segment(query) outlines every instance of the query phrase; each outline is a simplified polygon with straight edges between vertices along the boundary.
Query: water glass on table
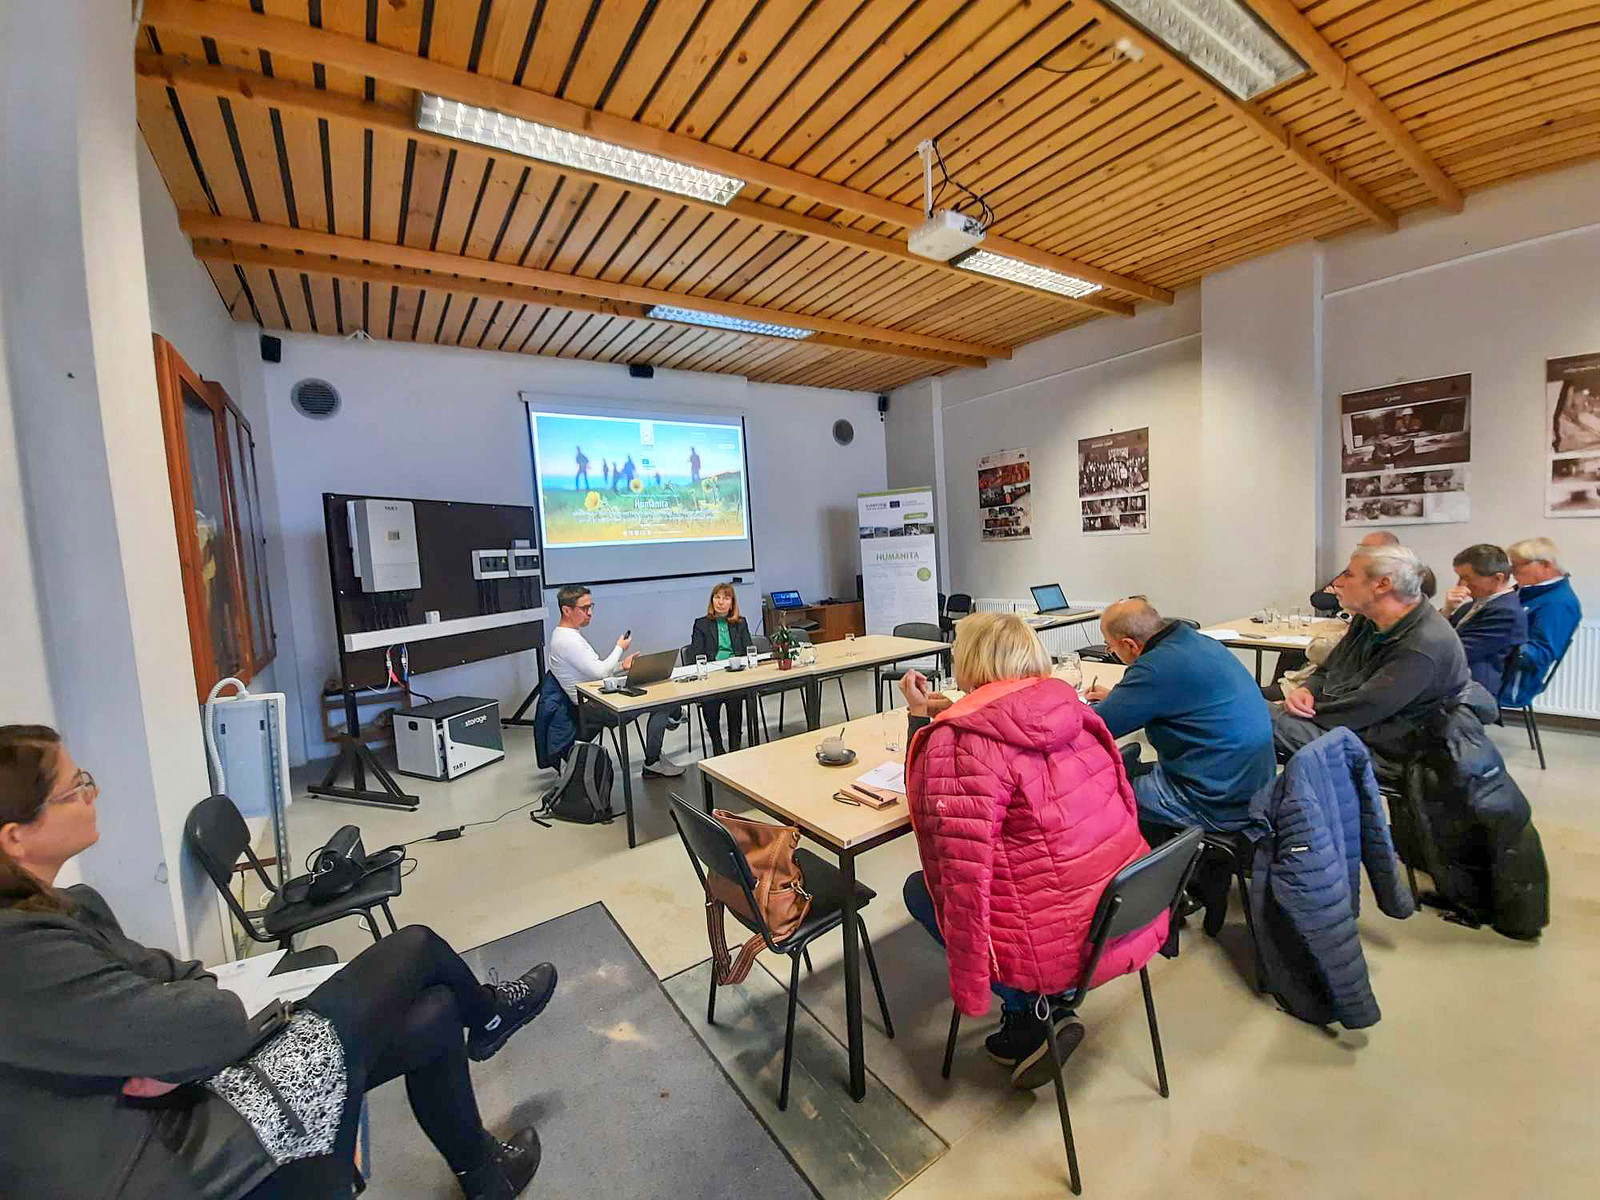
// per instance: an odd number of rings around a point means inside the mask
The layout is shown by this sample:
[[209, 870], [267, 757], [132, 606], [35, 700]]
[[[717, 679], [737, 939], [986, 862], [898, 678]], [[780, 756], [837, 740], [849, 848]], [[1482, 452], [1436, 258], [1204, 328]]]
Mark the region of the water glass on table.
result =
[[695, 664], [695, 676], [697, 680], [704, 681], [709, 677], [709, 670], [707, 658], [704, 654], [696, 656]]
[[901, 750], [902, 741], [907, 725], [907, 716], [905, 710], [898, 710], [891, 708], [882, 713], [883, 738], [885, 750], [890, 753], [897, 753]]

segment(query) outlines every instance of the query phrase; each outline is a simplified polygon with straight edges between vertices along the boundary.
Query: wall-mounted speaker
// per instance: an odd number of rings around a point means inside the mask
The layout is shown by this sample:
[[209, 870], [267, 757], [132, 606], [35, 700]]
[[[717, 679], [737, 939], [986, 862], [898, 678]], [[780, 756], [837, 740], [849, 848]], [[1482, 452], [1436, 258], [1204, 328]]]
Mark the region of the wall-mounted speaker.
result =
[[629, 364], [629, 373], [631, 377], [639, 379], [648, 379], [653, 378], [654, 372], [653, 366], [646, 364], [636, 364]]
[[881, 419], [886, 416], [890, 405], [890, 399], [888, 395], [880, 394], [878, 397], [878, 411]]
[[281, 338], [263, 333], [260, 337], [260, 350], [263, 361], [270, 363], [279, 363], [281, 359]]

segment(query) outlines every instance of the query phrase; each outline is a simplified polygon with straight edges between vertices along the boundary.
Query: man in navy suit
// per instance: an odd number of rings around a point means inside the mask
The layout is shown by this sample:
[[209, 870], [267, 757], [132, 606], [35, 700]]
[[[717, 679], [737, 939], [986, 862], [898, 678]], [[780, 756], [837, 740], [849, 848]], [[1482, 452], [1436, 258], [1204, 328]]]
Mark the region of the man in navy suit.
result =
[[1582, 618], [1582, 608], [1566, 573], [1562, 569], [1555, 544], [1548, 538], [1530, 538], [1513, 544], [1508, 549], [1512, 569], [1519, 586], [1518, 596], [1528, 618], [1527, 642], [1500, 698], [1503, 704], [1521, 706], [1529, 704], [1542, 690], [1551, 668], [1565, 654]]
[[1515, 590], [1509, 556], [1500, 546], [1478, 543], [1459, 552], [1452, 561], [1459, 583], [1446, 594], [1445, 614], [1461, 640], [1472, 678], [1498, 698], [1508, 663], [1528, 639], [1528, 618]]

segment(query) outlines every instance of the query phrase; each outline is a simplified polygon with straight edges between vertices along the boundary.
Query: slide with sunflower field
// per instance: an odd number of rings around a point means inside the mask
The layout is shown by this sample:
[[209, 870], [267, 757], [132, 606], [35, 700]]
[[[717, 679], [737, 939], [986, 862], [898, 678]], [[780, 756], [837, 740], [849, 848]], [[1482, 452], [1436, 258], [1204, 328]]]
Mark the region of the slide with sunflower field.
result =
[[546, 548], [573, 548], [748, 538], [748, 514], [742, 425], [538, 412], [530, 410], [537, 470], [538, 497]]

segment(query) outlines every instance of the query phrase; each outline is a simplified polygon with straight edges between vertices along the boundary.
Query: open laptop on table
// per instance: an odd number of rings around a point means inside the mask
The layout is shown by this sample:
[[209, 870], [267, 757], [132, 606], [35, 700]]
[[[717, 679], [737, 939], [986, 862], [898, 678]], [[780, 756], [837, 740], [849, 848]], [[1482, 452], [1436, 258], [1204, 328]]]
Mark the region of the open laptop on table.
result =
[[677, 664], [680, 652], [673, 649], [651, 653], [639, 653], [626, 673], [625, 686], [620, 689], [623, 694], [635, 697], [646, 695], [645, 686], [670, 679], [673, 669]]
[[1068, 603], [1061, 585], [1056, 584], [1034, 586], [1030, 588], [1038, 612], [1035, 616], [1026, 618], [1031, 627], [1047, 626], [1058, 620], [1081, 615], [1094, 610], [1086, 607], [1073, 607]]

